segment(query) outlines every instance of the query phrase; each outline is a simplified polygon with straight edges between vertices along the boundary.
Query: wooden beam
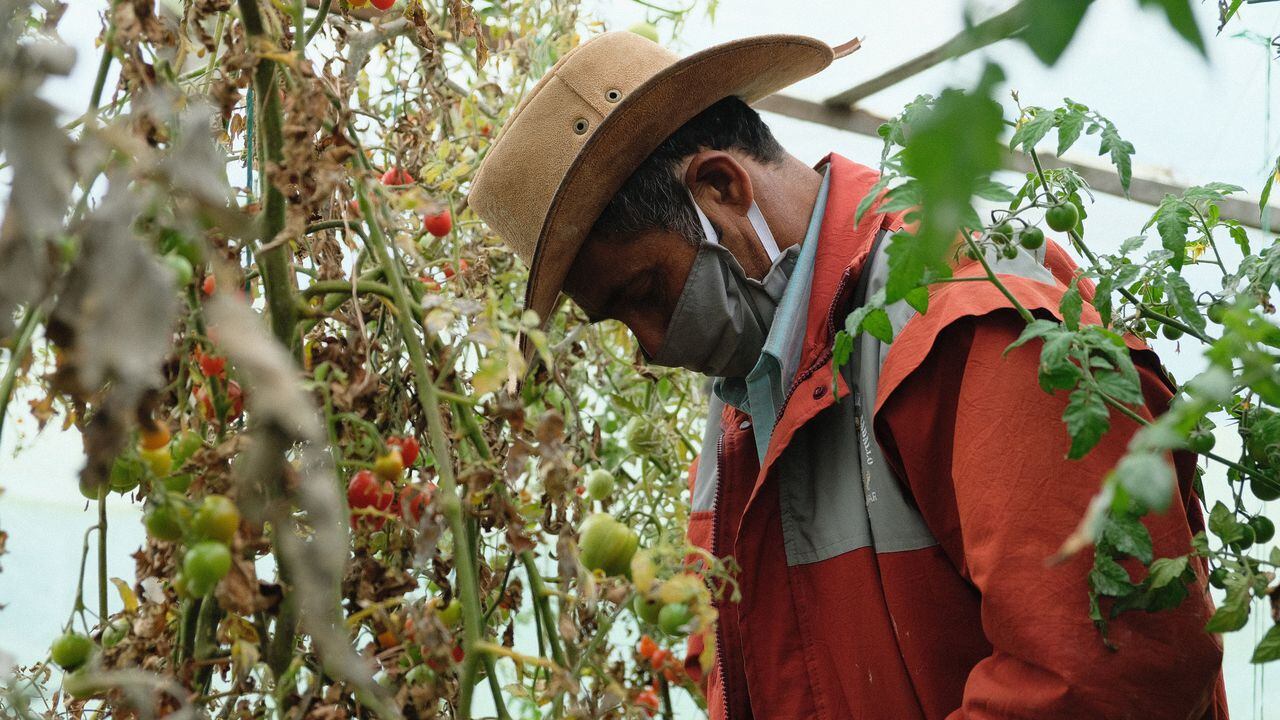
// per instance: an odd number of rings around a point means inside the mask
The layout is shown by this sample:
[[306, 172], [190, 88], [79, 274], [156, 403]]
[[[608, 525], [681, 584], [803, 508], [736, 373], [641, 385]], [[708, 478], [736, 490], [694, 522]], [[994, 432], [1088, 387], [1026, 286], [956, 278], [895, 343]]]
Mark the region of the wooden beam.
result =
[[[781, 94], [775, 94], [753, 103], [756, 109], [861, 135], [879, 138], [877, 130], [887, 119], [861, 109], [833, 107], [823, 104]], [[1047, 167], [1066, 167], [1075, 170], [1095, 191], [1116, 196], [1126, 196], [1117, 175], [1111, 168], [1064, 160], [1049, 153], [1041, 153], [1041, 163]], [[1133, 175], [1127, 198], [1149, 205], [1158, 205], [1166, 194], [1181, 195], [1188, 187], [1150, 178]], [[1270, 232], [1270, 228], [1264, 227], [1260, 219], [1258, 199], [1254, 198], [1237, 198], [1229, 197], [1218, 203], [1222, 217], [1234, 219], [1246, 226]], [[1005, 160], [1005, 169], [1021, 173], [1032, 172], [1034, 168], [1029, 157], [1022, 153], [1009, 153]], [[1271, 204], [1268, 208], [1270, 218], [1280, 218], [1280, 207]]]
[[963, 31], [941, 45], [901, 64], [875, 77], [824, 100], [823, 104], [833, 107], [851, 107], [861, 100], [941, 63], [961, 56], [1018, 33], [1024, 26], [1024, 2], [1018, 2], [1010, 8]]

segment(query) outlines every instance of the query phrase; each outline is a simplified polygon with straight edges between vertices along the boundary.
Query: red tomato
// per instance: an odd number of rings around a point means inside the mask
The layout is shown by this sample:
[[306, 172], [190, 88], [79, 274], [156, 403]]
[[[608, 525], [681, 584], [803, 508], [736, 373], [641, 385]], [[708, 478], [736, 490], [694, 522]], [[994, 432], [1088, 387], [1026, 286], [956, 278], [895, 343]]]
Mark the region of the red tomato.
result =
[[391, 167], [381, 177], [381, 181], [384, 185], [391, 186], [408, 185], [414, 182], [413, 177], [405, 169], [398, 167]]
[[460, 663], [462, 662], [465, 656], [465, 653], [463, 649], [460, 645], [456, 645], [452, 650], [452, 657], [455, 662]]
[[653, 667], [656, 669], [663, 667], [664, 665], [670, 657], [669, 651], [662, 649], [658, 649], [650, 655], [649, 659]]
[[641, 657], [649, 659], [653, 657], [655, 653], [659, 651], [659, 647], [655, 641], [648, 635], [643, 635], [638, 646], [638, 651]]
[[206, 354], [197, 348], [194, 354], [201, 371], [207, 377], [216, 377], [220, 378], [225, 377], [226, 358]]
[[358, 200], [353, 198], [348, 203], [347, 207], [350, 215], [357, 218], [361, 217], [361, 212]]
[[215, 277], [211, 274], [206, 275], [202, 283], [202, 290], [205, 296], [210, 296], [216, 291], [216, 282]]
[[441, 286], [438, 282], [426, 275], [420, 276], [420, 280], [424, 285], [425, 289], [432, 292], [437, 292], [441, 290]]
[[652, 688], [648, 688], [638, 693], [634, 701], [636, 705], [644, 710], [650, 715], [658, 711], [660, 706], [657, 694]]
[[367, 508], [372, 507], [379, 510], [387, 510], [394, 498], [394, 491], [389, 483], [378, 480], [374, 473], [367, 469], [358, 471], [350, 480], [347, 491], [348, 504], [353, 508]]
[[400, 452], [404, 467], [410, 467], [415, 463], [420, 451], [420, 446], [415, 436], [408, 436], [404, 437], [392, 437], [385, 442], [389, 448], [396, 448]]
[[446, 209], [439, 213], [428, 215], [424, 217], [424, 228], [433, 236], [439, 238], [449, 234], [452, 228], [452, 222], [450, 210]]
[[371, 4], [380, 11], [385, 11], [391, 8], [394, 4], [396, 0], [370, 0]]
[[396, 513], [402, 517], [406, 507], [413, 522], [418, 522], [423, 515], [435, 488], [429, 484], [426, 492], [412, 487], [407, 487], [401, 490], [397, 496], [394, 508]]
[[[227, 382], [225, 390], [226, 398], [230, 405], [227, 421], [234, 421], [240, 418], [243, 411], [244, 400], [242, 390], [236, 381], [232, 380]], [[196, 391], [196, 398], [201, 408], [202, 414], [206, 420], [211, 421], [215, 418], [215, 411], [212, 396], [207, 387], [203, 385]]]

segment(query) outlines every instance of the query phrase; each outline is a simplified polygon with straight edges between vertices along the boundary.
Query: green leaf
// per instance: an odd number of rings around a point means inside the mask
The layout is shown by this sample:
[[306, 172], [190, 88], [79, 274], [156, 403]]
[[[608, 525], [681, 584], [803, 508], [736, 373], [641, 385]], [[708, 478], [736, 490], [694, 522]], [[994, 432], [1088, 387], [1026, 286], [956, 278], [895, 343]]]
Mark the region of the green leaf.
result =
[[891, 344], [893, 340], [893, 329], [886, 311], [882, 308], [874, 308], [862, 318], [861, 329], [870, 334], [885, 344]]
[[1233, 542], [1242, 538], [1244, 533], [1233, 512], [1219, 500], [1210, 511], [1209, 530], [1225, 544]]
[[1274, 661], [1280, 659], [1280, 624], [1272, 626], [1264, 636], [1255, 650], [1251, 659], [1251, 663], [1258, 664]]
[[1239, 630], [1247, 623], [1250, 612], [1250, 598], [1245, 585], [1236, 585], [1229, 587], [1222, 603], [1206, 625], [1205, 630], [1211, 633], [1219, 633]]
[[1200, 311], [1189, 283], [1179, 273], [1171, 272], [1166, 275], [1166, 289], [1171, 302], [1177, 310], [1179, 317], [1187, 323], [1201, 332], [1205, 331], [1207, 321]]
[[1140, 382], [1136, 373], [1131, 376], [1126, 372], [1116, 371], [1106, 371], [1104, 372], [1095, 372], [1095, 379], [1103, 392], [1119, 401], [1131, 404], [1138, 404], [1143, 402], [1144, 398], [1142, 394]]
[[1026, 10], [1027, 26], [1019, 37], [1023, 40], [1037, 57], [1046, 65], [1054, 65], [1073, 38], [1092, 0], [1026, 0]]
[[1046, 392], [1074, 387], [1082, 374], [1081, 369], [1071, 362], [1069, 354], [1073, 337], [1068, 331], [1061, 334], [1049, 336], [1046, 340], [1042, 349], [1039, 370], [1039, 383]]
[[1033, 339], [1040, 338], [1062, 331], [1061, 325], [1057, 322], [1043, 319], [1036, 319], [1026, 326], [1017, 340], [1007, 347], [1003, 354], [1023, 345]]
[[1026, 109], [1031, 113], [1030, 117], [1022, 120], [1011, 138], [1009, 145], [1011, 150], [1015, 149], [1020, 146], [1027, 152], [1031, 152], [1055, 125], [1056, 114], [1043, 108], [1033, 107]]
[[1147, 239], [1145, 235], [1138, 235], [1125, 239], [1121, 244], [1119, 250], [1119, 255], [1127, 255], [1131, 252], [1140, 248]]
[[885, 197], [885, 202], [877, 209], [881, 213], [891, 213], [919, 206], [921, 202], [921, 190], [918, 181], [909, 180], [888, 191]]
[[909, 291], [904, 297], [905, 301], [920, 314], [926, 314], [929, 303], [929, 291], [928, 287], [922, 286]]
[[1121, 487], [1132, 497], [1151, 509], [1160, 512], [1167, 509], [1172, 500], [1174, 480], [1172, 468], [1163, 455], [1145, 452], [1127, 454], [1115, 468], [1114, 473]]
[[912, 290], [933, 279], [949, 277], [951, 272], [948, 254], [959, 230], [976, 216], [972, 204], [975, 190], [1001, 166], [1002, 150], [998, 139], [1004, 126], [1001, 106], [990, 98], [1004, 75], [997, 65], [987, 64], [977, 88], [971, 91], [946, 90], [932, 107], [912, 123], [909, 141], [901, 153], [904, 171], [920, 182], [920, 223], [914, 237], [899, 234], [887, 249], [889, 257], [889, 275], [886, 282], [886, 303], [896, 302]]
[[1181, 578], [1188, 568], [1189, 559], [1187, 555], [1174, 558], [1159, 558], [1150, 564], [1148, 579], [1149, 586], [1153, 589], [1159, 589]]
[[1004, 184], [988, 178], [976, 182], [974, 193], [977, 196], [990, 201], [997, 202], [1009, 202], [1013, 200], [1015, 196], [1009, 188]]
[[1195, 21], [1190, 0], [1138, 0], [1141, 6], [1150, 6], [1155, 5], [1163, 10], [1172, 28], [1203, 55], [1207, 55], [1204, 40]]
[[855, 226], [859, 223], [862, 217], [880, 197], [881, 193], [887, 185], [891, 182], [892, 177], [886, 176], [882, 176], [868, 191], [861, 199], [855, 211]]
[[1153, 221], [1161, 237], [1163, 247], [1173, 255], [1170, 264], [1175, 270], [1180, 270], [1186, 259], [1186, 235], [1190, 224], [1191, 208], [1185, 203], [1171, 195], [1167, 194], [1148, 225], [1149, 227]]
[[1090, 586], [1100, 594], [1115, 597], [1119, 597], [1132, 592], [1135, 588], [1127, 571], [1109, 556], [1101, 553], [1095, 557], [1094, 567], [1089, 576]]
[[1244, 227], [1237, 223], [1230, 225], [1229, 230], [1230, 235], [1245, 256], [1251, 255], [1250, 245], [1247, 233]]
[[1062, 417], [1072, 441], [1068, 455], [1068, 459], [1077, 459], [1083, 456], [1097, 444], [1109, 428], [1109, 413], [1106, 405], [1100, 395], [1082, 387], [1071, 393], [1069, 401]]
[[1272, 172], [1268, 174], [1268, 177], [1261, 192], [1259, 203], [1260, 218], [1265, 214], [1272, 189], [1277, 176], [1280, 175], [1280, 156], [1277, 156]]
[[1152, 541], [1149, 533], [1146, 528], [1137, 518], [1109, 515], [1103, 529], [1102, 538], [1116, 549], [1136, 558], [1145, 564], [1151, 563], [1153, 556]]
[[1057, 155], [1060, 157], [1068, 151], [1071, 146], [1078, 140], [1084, 124], [1085, 114], [1073, 105], [1063, 109], [1058, 125], [1058, 138]]
[[1073, 332], [1079, 329], [1081, 316], [1083, 308], [1083, 301], [1076, 282], [1074, 280], [1064, 294], [1060, 303], [1060, 310], [1065, 326]]
[[1132, 175], [1132, 156], [1135, 151], [1134, 146], [1120, 137], [1117, 130], [1113, 124], [1107, 122], [1103, 128], [1099, 154], [1108, 153], [1111, 161], [1116, 167], [1121, 184], [1127, 197]]

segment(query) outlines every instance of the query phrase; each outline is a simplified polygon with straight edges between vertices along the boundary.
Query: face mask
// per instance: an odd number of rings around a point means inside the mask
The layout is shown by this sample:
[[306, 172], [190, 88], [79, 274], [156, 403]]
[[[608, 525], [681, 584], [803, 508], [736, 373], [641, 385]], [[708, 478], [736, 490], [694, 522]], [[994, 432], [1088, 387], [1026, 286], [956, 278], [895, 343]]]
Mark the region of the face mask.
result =
[[778, 303], [784, 290], [797, 253], [781, 253], [758, 206], [753, 201], [747, 216], [773, 265], [762, 281], [748, 278], [733, 254], [721, 245], [715, 227], [689, 194], [701, 222], [704, 237], [669, 324], [662, 346], [649, 360], [652, 364], [669, 367], [683, 367], [712, 377], [743, 377], [753, 368], [761, 353]]

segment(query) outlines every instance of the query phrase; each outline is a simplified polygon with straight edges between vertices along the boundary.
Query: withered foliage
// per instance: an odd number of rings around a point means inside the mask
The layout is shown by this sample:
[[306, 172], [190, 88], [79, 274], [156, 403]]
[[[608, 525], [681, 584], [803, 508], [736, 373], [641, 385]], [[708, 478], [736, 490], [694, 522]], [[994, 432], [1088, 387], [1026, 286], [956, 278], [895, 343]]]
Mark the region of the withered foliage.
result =
[[[298, 17], [295, 2], [120, 0], [102, 5], [101, 56], [75, 58], [56, 33], [66, 6], [49, 0], [0, 0], [0, 159], [13, 178], [0, 228], [0, 339], [6, 352], [0, 409], [30, 411], [42, 429], [55, 418], [84, 437], [85, 463], [77, 491], [88, 497], [87, 528], [110, 492], [144, 508], [149, 538], [141, 548], [105, 547], [105, 553], [133, 555], [133, 581], [107, 578], [95, 559], [105, 526], [87, 534], [80, 596], [49, 599], [71, 611], [66, 629], [91, 636], [95, 649], [86, 666], [64, 674], [37, 657], [13, 672], [0, 703], [20, 717], [416, 718], [489, 716], [640, 717], [649, 712], [640, 695], [682, 686], [700, 703], [697, 678], [637, 660], [632, 581], [591, 575], [578, 561], [576, 528], [591, 511], [608, 510], [639, 533], [661, 580], [685, 573], [686, 468], [695, 450], [702, 395], [687, 377], [636, 366], [620, 327], [591, 327], [570, 310], [544, 331], [520, 307], [525, 269], [464, 206], [469, 179], [521, 93], [597, 25], [579, 16], [576, 2], [400, 2], [386, 13], [336, 0], [322, 17], [315, 1]], [[81, 117], [66, 117], [39, 92], [78, 61], [107, 69]], [[192, 594], [195, 544], [224, 546], [231, 560], [208, 594]], [[614, 472], [618, 489], [602, 502], [583, 496], [583, 473], [596, 467]], [[371, 469], [388, 501], [347, 497], [348, 484]], [[423, 217], [450, 211], [453, 229], [439, 238], [425, 231]], [[205, 506], [225, 499], [236, 511], [219, 531]], [[540, 361], [530, 368], [517, 342], [528, 334]]]

